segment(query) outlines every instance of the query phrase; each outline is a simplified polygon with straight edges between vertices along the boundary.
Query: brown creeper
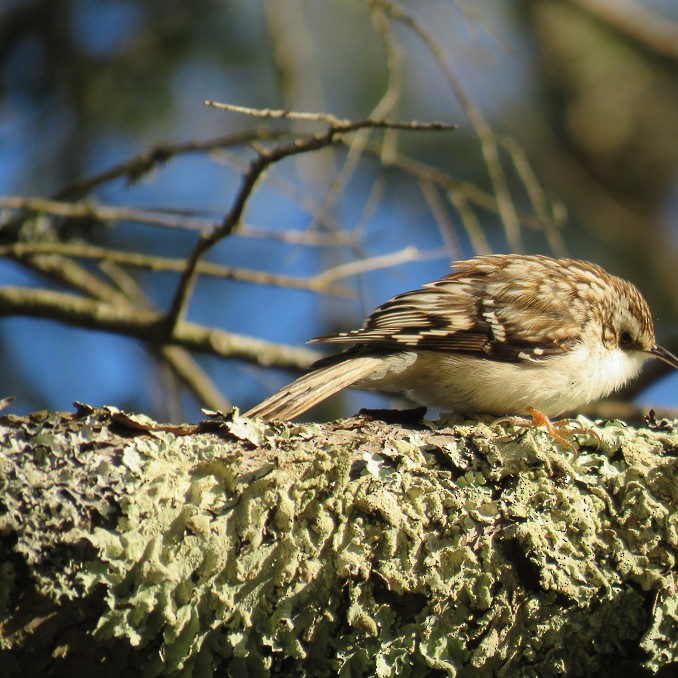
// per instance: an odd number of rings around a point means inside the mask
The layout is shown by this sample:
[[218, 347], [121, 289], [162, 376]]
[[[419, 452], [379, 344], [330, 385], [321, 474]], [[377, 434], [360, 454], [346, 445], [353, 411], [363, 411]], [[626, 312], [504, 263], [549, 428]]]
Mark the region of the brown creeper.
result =
[[375, 310], [360, 329], [319, 338], [313, 342], [353, 343], [344, 353], [317, 361], [312, 370], [245, 414], [270, 419], [292, 419], [346, 386], [400, 393], [417, 402], [446, 410], [503, 415], [527, 414], [534, 409], [551, 417], [604, 397], [637, 375], [646, 359], [656, 356], [678, 370], [678, 358], [656, 344], [651, 314], [644, 298], [633, 284], [611, 275], [596, 264], [569, 259], [555, 259], [544, 256], [492, 255], [452, 263], [455, 272], [418, 290], [397, 295]]

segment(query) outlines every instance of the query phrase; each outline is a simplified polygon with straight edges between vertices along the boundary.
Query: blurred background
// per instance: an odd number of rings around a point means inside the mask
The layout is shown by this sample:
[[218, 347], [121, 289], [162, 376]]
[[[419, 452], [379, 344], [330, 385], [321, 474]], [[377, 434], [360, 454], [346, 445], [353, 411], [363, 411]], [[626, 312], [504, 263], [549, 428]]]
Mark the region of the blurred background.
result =
[[[230, 268], [230, 276], [201, 275], [187, 306], [188, 321], [294, 349], [311, 337], [360, 326], [364, 315], [391, 296], [444, 275], [451, 260], [491, 251], [567, 255], [591, 260], [636, 283], [653, 308], [659, 343], [678, 353], [678, 5], [673, 1], [597, 0], [424, 0], [396, 3], [374, 0], [4, 0], [0, 8], [0, 285], [75, 293], [136, 308], [168, 309], [180, 273], [125, 259], [126, 252], [164, 260], [185, 260], [201, 232], [208, 232], [230, 210], [247, 165], [260, 149], [327, 129], [322, 122], [271, 119], [207, 108], [207, 99], [249, 107], [328, 113], [347, 119], [438, 120], [459, 125], [455, 131], [365, 130], [330, 148], [285, 159], [271, 167], [249, 198], [240, 228], [209, 251], [205, 260]], [[26, 312], [0, 318], [0, 396], [17, 396], [9, 412], [70, 409], [72, 401], [114, 405], [165, 420], [196, 421], [202, 406], [248, 408], [300, 373], [265, 367], [266, 359], [236, 360], [203, 353], [170, 355], [119, 332], [94, 331]], [[643, 406], [678, 409], [678, 377], [656, 364], [624, 396]], [[374, 394], [346, 393], [309, 416], [319, 418], [351, 414], [361, 407], [385, 406], [390, 402]], [[297, 354], [288, 366], [301, 369], [310, 356]], [[16, 243], [42, 246], [21, 253]]]

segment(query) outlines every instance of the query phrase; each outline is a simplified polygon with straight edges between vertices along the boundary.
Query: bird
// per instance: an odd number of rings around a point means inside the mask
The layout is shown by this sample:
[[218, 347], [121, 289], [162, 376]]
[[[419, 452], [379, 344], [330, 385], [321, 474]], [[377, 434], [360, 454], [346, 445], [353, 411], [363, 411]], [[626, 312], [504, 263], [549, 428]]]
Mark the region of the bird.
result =
[[396, 295], [380, 306], [365, 320], [362, 328], [309, 340], [315, 342], [352, 344], [341, 353], [318, 360], [308, 372], [244, 414], [266, 420], [291, 420], [344, 388], [354, 387], [400, 394], [417, 403], [445, 411], [511, 416], [538, 415], [548, 418], [567, 413], [611, 394], [637, 375], [648, 358], [658, 358], [678, 370], [678, 358], [657, 344], [649, 305], [635, 285], [609, 273], [595, 263], [567, 258], [553, 258], [543, 255], [493, 254], [452, 262], [452, 273], [412, 291]]

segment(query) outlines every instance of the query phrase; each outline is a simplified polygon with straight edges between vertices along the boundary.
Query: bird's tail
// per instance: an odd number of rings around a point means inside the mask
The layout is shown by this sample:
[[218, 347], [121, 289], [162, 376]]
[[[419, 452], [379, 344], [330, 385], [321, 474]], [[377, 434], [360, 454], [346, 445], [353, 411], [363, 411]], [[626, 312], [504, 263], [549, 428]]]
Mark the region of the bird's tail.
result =
[[363, 356], [349, 358], [314, 370], [306, 374], [271, 396], [244, 414], [248, 417], [258, 417], [268, 420], [287, 420], [295, 418], [310, 408], [339, 391], [366, 377], [381, 365], [381, 361], [378, 357]]

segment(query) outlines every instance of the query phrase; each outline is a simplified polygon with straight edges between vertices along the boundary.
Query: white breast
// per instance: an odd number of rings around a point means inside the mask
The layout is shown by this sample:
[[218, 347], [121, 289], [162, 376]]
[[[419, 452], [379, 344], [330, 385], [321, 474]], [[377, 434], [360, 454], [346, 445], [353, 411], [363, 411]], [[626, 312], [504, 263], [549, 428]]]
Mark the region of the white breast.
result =
[[403, 393], [416, 402], [446, 410], [507, 415], [525, 413], [527, 407], [533, 407], [550, 417], [573, 410], [589, 402], [602, 398], [621, 386], [638, 373], [647, 357], [644, 353], [608, 349], [597, 342], [597, 351], [595, 355], [582, 345], [562, 356], [557, 356], [538, 362], [517, 364], [488, 360], [464, 355], [422, 351], [400, 354], [400, 358], [393, 357], [390, 368], [372, 379], [355, 384], [362, 388], [373, 388]]

